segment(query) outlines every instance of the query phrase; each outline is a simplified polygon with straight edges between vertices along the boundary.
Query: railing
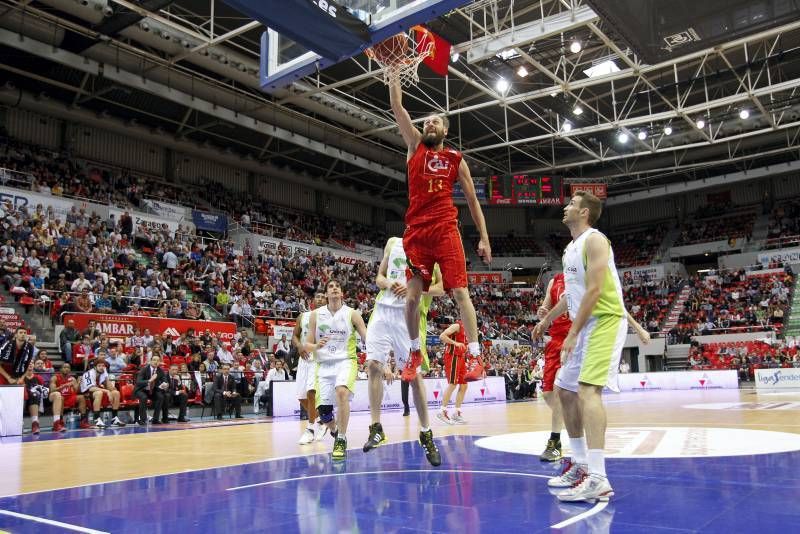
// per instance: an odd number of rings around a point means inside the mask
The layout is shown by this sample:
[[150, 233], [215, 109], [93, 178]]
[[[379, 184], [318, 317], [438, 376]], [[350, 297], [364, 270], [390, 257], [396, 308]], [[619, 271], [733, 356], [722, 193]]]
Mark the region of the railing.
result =
[[32, 186], [35, 180], [31, 174], [0, 167], [0, 183], [4, 186], [15, 187], [25, 189], [32, 190]]
[[786, 248], [792, 246], [796, 246], [800, 245], [800, 235], [792, 235], [794, 236], [789, 236], [767, 239], [764, 243], [762, 249], [775, 249]]

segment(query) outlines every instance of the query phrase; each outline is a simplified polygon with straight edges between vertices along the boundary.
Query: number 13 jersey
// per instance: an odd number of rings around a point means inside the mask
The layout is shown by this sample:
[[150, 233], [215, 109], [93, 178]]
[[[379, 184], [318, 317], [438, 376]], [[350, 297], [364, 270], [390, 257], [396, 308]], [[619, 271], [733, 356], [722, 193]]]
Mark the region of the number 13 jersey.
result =
[[454, 184], [458, 177], [458, 171], [463, 155], [458, 151], [446, 148], [438, 151], [429, 149], [424, 143], [420, 143], [412, 156], [408, 161], [408, 172], [409, 206], [406, 213], [405, 220], [407, 226], [415, 226], [451, 222], [457, 219], [458, 211], [453, 202], [452, 196]]

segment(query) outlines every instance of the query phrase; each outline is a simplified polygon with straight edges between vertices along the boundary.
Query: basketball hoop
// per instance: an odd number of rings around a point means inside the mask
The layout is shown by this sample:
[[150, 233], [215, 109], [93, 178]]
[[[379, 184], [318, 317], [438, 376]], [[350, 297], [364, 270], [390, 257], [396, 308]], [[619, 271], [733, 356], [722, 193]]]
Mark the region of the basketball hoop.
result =
[[[417, 70], [420, 63], [426, 58], [433, 54], [435, 46], [433, 40], [425, 34], [416, 30], [409, 35], [402, 33], [393, 36], [365, 50], [367, 57], [377, 62], [382, 69], [384, 83], [389, 86], [393, 81], [398, 81], [403, 87], [415, 86], [420, 82]], [[420, 38], [415, 41], [412, 35], [420, 34]]]

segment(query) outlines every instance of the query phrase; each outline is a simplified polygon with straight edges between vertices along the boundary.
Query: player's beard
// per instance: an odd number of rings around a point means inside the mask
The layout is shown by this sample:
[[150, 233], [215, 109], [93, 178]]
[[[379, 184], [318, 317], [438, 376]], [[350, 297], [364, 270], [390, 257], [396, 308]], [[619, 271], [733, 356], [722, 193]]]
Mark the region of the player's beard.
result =
[[422, 142], [429, 148], [434, 148], [440, 145], [444, 138], [444, 134], [437, 131], [438, 132], [431, 132], [423, 134]]

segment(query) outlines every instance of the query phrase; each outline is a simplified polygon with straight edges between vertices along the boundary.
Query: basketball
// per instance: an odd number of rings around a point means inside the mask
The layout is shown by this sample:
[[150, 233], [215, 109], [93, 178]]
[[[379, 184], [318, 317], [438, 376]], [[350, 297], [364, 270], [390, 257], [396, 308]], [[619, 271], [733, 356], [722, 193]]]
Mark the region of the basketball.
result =
[[367, 50], [367, 55], [384, 65], [393, 65], [403, 60], [409, 47], [407, 34], [401, 33], [389, 38], [375, 45]]

